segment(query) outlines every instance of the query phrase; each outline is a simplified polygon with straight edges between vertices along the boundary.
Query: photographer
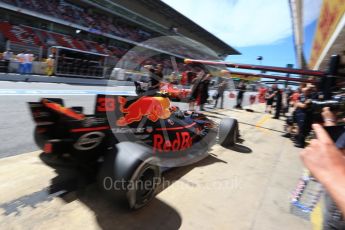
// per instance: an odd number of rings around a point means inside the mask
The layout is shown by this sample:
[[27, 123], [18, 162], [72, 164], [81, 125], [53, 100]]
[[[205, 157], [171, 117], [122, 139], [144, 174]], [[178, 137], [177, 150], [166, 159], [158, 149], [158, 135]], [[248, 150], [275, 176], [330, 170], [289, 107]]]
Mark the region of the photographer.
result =
[[[311, 144], [300, 154], [304, 163], [318, 181], [324, 185], [328, 193], [325, 194], [324, 200], [325, 202], [323, 214], [323, 229], [327, 230], [330, 229], [345, 229], [344, 215], [341, 213], [345, 213], [345, 155], [345, 129], [335, 143], [333, 141], [325, 130], [319, 125], [313, 125], [313, 128], [316, 134], [317, 138], [316, 140], [312, 140]], [[323, 110], [322, 115], [324, 122], [324, 126], [336, 126], [336, 118], [335, 114], [331, 112], [329, 107], [325, 107]]]
[[305, 140], [307, 136], [311, 130], [311, 127], [313, 119], [312, 107], [311, 94], [311, 89], [307, 87], [306, 87], [302, 89], [302, 94], [299, 101], [295, 105], [296, 109], [295, 112], [296, 120], [298, 127], [298, 133], [296, 137], [296, 142], [295, 147], [302, 148], [304, 148], [305, 144]]

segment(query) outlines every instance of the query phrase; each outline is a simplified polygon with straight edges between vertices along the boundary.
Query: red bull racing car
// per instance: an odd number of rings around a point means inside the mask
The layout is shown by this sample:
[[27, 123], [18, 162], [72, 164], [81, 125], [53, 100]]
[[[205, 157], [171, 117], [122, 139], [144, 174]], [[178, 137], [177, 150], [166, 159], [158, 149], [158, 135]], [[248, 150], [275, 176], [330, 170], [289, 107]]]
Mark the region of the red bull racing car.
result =
[[45, 152], [41, 154], [41, 159], [51, 167], [61, 166], [72, 167], [89, 171], [96, 175], [101, 186], [108, 194], [117, 199], [127, 202], [132, 209], [137, 209], [147, 204], [154, 196], [163, 171], [175, 167], [190, 164], [200, 160], [207, 156], [209, 148], [217, 142], [224, 146], [232, 146], [239, 140], [239, 133], [237, 120], [229, 118], [223, 119], [220, 123], [216, 123], [201, 113], [183, 111], [171, 105], [168, 97], [160, 96], [141, 96], [97, 95], [94, 114], [83, 114], [83, 107], [65, 107], [62, 99], [56, 98], [44, 98], [37, 102], [28, 102], [36, 125], [34, 135], [37, 145]]

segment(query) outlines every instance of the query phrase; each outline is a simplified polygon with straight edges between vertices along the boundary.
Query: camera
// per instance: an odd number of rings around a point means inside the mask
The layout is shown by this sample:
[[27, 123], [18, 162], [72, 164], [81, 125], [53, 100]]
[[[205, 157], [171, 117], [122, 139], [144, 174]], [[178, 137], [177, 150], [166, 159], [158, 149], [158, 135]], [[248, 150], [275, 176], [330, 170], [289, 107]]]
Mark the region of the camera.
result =
[[338, 118], [342, 118], [345, 117], [345, 95], [340, 95], [336, 96], [332, 96], [334, 97], [330, 100], [320, 101], [312, 101], [312, 106], [311, 106], [313, 113], [313, 122], [323, 122], [322, 116], [321, 115], [323, 108], [328, 107], [329, 107], [331, 112], [335, 113]]

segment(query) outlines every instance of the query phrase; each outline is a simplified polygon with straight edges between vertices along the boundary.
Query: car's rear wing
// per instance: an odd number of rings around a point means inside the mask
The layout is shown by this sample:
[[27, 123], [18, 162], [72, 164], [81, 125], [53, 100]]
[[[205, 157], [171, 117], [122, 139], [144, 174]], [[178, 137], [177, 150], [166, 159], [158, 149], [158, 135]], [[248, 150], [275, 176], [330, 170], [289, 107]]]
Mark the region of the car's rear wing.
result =
[[83, 110], [78, 107], [79, 109], [68, 108], [64, 107], [64, 104], [62, 99], [58, 98], [44, 98], [39, 102], [30, 102], [28, 103], [34, 120], [37, 124], [38, 125], [47, 125], [56, 121], [59, 117], [59, 116], [63, 116], [74, 120], [83, 120], [86, 116], [80, 111]]
[[[43, 98], [40, 102], [29, 102], [29, 108], [31, 112], [33, 119], [37, 125], [48, 125], [53, 123], [57, 118], [57, 114], [56, 114], [51, 110], [45, 106], [42, 102]], [[61, 106], [63, 106], [63, 100], [59, 98], [47, 98], [45, 99], [58, 104]]]

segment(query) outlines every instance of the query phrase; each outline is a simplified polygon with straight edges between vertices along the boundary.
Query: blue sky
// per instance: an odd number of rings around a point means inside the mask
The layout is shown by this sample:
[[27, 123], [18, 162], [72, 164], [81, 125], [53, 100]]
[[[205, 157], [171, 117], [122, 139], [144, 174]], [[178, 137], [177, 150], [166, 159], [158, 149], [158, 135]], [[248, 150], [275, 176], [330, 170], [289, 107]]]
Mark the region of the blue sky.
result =
[[[262, 64], [266, 65], [281, 66], [285, 66], [290, 63], [296, 65], [292, 33], [292, 28], [288, 0], [190, 0], [162, 0], [166, 3], [227, 43], [243, 54], [228, 56], [227, 60], [233, 62], [253, 64], [260, 64], [256, 59], [257, 56], [263, 56]], [[308, 61], [312, 42], [322, 0], [304, 0], [305, 55]]]

